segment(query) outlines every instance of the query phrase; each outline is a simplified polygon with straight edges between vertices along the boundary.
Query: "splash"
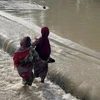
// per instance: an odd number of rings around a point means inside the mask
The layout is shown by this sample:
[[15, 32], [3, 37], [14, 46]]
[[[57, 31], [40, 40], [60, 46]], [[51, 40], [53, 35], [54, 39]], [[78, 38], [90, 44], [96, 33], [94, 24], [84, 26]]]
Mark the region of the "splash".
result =
[[17, 83], [11, 86], [11, 89], [14, 90], [20, 90], [25, 86], [20, 82], [18, 83]]

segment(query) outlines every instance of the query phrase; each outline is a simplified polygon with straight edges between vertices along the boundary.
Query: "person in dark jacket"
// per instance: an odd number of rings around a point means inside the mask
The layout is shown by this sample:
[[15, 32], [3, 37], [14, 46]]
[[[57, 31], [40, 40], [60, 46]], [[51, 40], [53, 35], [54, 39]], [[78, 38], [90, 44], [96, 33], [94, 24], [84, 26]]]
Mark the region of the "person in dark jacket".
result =
[[39, 38], [35, 38], [37, 39], [33, 42], [33, 45], [37, 46], [36, 47], [35, 49], [38, 53], [40, 58], [44, 60], [48, 61], [48, 63], [51, 63], [56, 61], [54, 59], [50, 57], [51, 52], [51, 48], [50, 43], [48, 38], [49, 34], [49, 28], [46, 26], [45, 26], [41, 28], [41, 34], [42, 34]]
[[[22, 78], [23, 80], [23, 84], [26, 85], [32, 85], [33, 80], [34, 78], [38, 79], [40, 79], [36, 81], [44, 82], [44, 80], [47, 74], [48, 70], [48, 65], [46, 61], [44, 61], [40, 58], [39, 57], [37, 52], [35, 51], [34, 46], [31, 46], [31, 41], [30, 37], [27, 36], [23, 38], [20, 43], [20, 46], [14, 54], [13, 57], [13, 58], [15, 69], [16, 67], [19, 74]], [[32, 68], [33, 70], [34, 68], [34, 76], [33, 73]]]

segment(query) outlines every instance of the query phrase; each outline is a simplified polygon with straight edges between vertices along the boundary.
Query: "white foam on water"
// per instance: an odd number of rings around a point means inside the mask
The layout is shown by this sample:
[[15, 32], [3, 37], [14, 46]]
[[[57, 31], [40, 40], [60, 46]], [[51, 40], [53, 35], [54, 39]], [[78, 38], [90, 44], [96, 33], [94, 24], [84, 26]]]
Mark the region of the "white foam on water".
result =
[[12, 9], [20, 10], [18, 9], [23, 10], [27, 10], [25, 9], [30, 10], [46, 10], [50, 8], [46, 6], [46, 9], [43, 8], [43, 6], [35, 3], [33, 4], [26, 2], [23, 1], [23, 2], [18, 1], [20, 2], [17, 1], [13, 1], [9, 3], [8, 4], [8, 0], [7, 2], [5, 1], [0, 1], [0, 3], [3, 7], [4, 4], [5, 8], [5, 9], [10, 10], [14, 10]]
[[77, 99], [74, 97], [69, 93], [68, 93], [64, 95], [63, 95], [62, 99], [65, 100], [80, 100], [78, 99]]
[[20, 82], [16, 84], [13, 84], [11, 87], [12, 90], [18, 90], [22, 89], [24, 85]]

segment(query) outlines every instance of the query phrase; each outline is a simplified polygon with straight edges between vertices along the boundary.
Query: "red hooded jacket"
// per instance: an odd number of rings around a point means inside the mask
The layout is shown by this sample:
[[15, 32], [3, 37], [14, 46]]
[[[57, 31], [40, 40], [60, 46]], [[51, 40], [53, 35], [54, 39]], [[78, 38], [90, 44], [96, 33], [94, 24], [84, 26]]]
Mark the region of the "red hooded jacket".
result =
[[[41, 28], [41, 34], [42, 34], [38, 39], [38, 43], [36, 43], [36, 49], [35, 49], [38, 53], [40, 58], [44, 60], [47, 60], [49, 57], [51, 53], [51, 49], [48, 37], [49, 35], [49, 28], [45, 26]], [[33, 45], [35, 43], [34, 41]], [[36, 39], [36, 41], [37, 41], [37, 40]]]

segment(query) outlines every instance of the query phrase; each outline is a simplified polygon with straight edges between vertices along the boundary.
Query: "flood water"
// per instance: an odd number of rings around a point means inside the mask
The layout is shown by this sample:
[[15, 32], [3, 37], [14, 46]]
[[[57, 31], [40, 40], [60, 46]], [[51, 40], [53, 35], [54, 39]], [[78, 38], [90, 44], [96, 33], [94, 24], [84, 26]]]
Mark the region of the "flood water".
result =
[[[0, 2], [0, 9], [3, 10], [4, 10], [14, 15], [24, 18], [24, 19], [34, 23], [41, 27], [41, 26], [45, 25], [49, 26], [50, 30], [54, 33], [62, 37], [70, 40], [77, 43], [89, 48], [95, 51], [100, 52], [100, 38], [99, 40], [100, 34], [100, 27], [99, 29], [100, 23], [100, 0], [17, 0], [19, 1], [14, 0], [10, 0], [6, 1], [2, 0]], [[47, 9], [45, 10], [41, 10], [42, 6], [47, 6]], [[34, 6], [35, 3], [35, 8]]]
[[[48, 80], [43, 84], [35, 84], [33, 83], [31, 87], [24, 87], [21, 82], [21, 79], [18, 74], [16, 70], [14, 70], [13, 62], [11, 57], [9, 55], [0, 48], [0, 82], [0, 98], [3, 100], [79, 100], [74, 97], [69, 93], [66, 94], [61, 88]], [[28, 28], [24, 30], [25, 26], [18, 24], [21, 20], [23, 25], [24, 21], [19, 19], [17, 20], [16, 18], [18, 17], [10, 16], [9, 12], [7, 13], [2, 13], [0, 10], [0, 46], [3, 44], [6, 52], [7, 49], [9, 49], [10, 52], [11, 50], [10, 46], [9, 48], [9, 42], [7, 46], [6, 44], [6, 40], [3, 42], [2, 40], [2, 36], [6, 37], [9, 41], [8, 37], [9, 38], [15, 42], [17, 39], [17, 46], [19, 42], [19, 40], [22, 36], [22, 34], [26, 35], [27, 34], [32, 36], [32, 32], [34, 31], [30, 31]], [[26, 9], [27, 3], [22, 2], [21, 6], [18, 2], [4, 1], [0, 1], [0, 6], [2, 11], [10, 10], [11, 8], [11, 12], [13, 10], [15, 11], [12, 13], [17, 13], [15, 12], [19, 9], [17, 8], [24, 10]], [[13, 18], [15, 18], [15, 22], [18, 21], [18, 23], [14, 23], [13, 20]], [[31, 5], [34, 7], [36, 6], [36, 10], [37, 8], [38, 10], [36, 3], [35, 5]], [[40, 11], [41, 9], [39, 7], [39, 9]], [[33, 8], [31, 6], [29, 7]], [[24, 8], [24, 9], [21, 8], [25, 7]], [[29, 9], [28, 7], [27, 10]], [[24, 7], [23, 5], [24, 3]], [[41, 7], [43, 6], [39, 6]], [[9, 19], [6, 19], [7, 18]]]
[[[30, 31], [27, 29], [25, 29], [21, 26], [22, 25], [24, 25], [24, 27], [33, 28], [38, 31], [38, 26], [40, 27], [44, 25], [50, 26], [49, 27], [51, 32], [63, 38], [68, 39], [74, 42], [89, 48], [95, 51], [96, 51], [100, 52], [100, 47], [99, 45], [100, 41], [99, 37], [100, 37], [99, 31], [100, 33], [100, 27], [99, 29], [100, 23], [100, 1], [98, 0], [0, 0], [0, 28], [0, 34], [11, 38], [19, 43], [19, 39], [23, 34], [25, 35], [26, 33], [33, 37], [32, 32], [34, 31]], [[34, 84], [33, 84], [31, 88], [26, 89], [28, 93], [25, 93], [25, 88], [20, 88], [22, 86], [18, 83], [19, 84], [15, 84], [20, 81], [20, 79], [16, 72], [14, 74], [13, 71], [12, 59], [8, 57], [10, 56], [1, 50], [0, 53], [1, 61], [0, 59], [1, 66], [0, 64], [1, 74], [2, 72], [0, 79], [1, 80], [0, 87], [0, 97], [2, 97], [2, 100], [8, 100], [6, 99], [12, 100], [16, 99], [21, 100], [33, 100], [33, 97], [38, 96], [40, 96], [39, 99], [37, 97], [34, 100], [79, 100], [68, 94], [64, 93], [64, 91], [59, 87], [54, 85], [54, 84], [47, 80], [45, 84], [43, 85], [38, 86]], [[5, 21], [5, 19], [1, 17], [2, 16], [6, 17], [10, 20]], [[71, 53], [72, 58], [74, 57], [74, 53]], [[46, 9], [43, 9], [43, 6], [46, 6]], [[1, 11], [8, 12], [6, 13], [2, 13]], [[13, 21], [18, 22], [16, 25]], [[63, 57], [67, 58], [66, 55], [67, 55], [65, 52], [65, 56]], [[17, 89], [18, 85], [20, 89], [21, 90]], [[12, 76], [16, 76], [16, 79], [13, 77]], [[12, 17], [16, 16], [20, 18]], [[64, 40], [62, 44], [65, 44]], [[57, 50], [60, 52], [63, 50]], [[6, 97], [4, 97], [4, 96], [6, 92]], [[85, 63], [81, 63], [80, 66], [83, 64]], [[12, 16], [8, 15], [10, 14], [14, 16]], [[22, 24], [20, 25], [18, 24], [19, 23]], [[33, 90], [35, 90], [34, 92], [33, 94]], [[48, 98], [45, 96], [46, 94]], [[12, 22], [8, 21], [11, 20]], [[73, 65], [72, 62], [71, 65]], [[26, 97], [25, 98], [25, 99], [22, 98]], [[23, 19], [18, 19], [21, 18]], [[22, 30], [17, 30], [20, 29]], [[66, 48], [65, 51], [66, 53]], [[79, 58], [78, 61], [80, 60]]]
[[1, 50], [0, 51], [0, 100], [80, 100], [75, 98], [76, 97], [71, 96], [71, 94], [67, 93], [67, 94], [58, 86], [52, 83], [48, 80], [43, 84], [34, 84], [33, 82], [32, 86], [28, 87], [29, 86], [24, 87], [21, 83], [21, 79], [18, 74], [16, 70], [14, 70], [13, 62], [11, 57], [5, 52]]

